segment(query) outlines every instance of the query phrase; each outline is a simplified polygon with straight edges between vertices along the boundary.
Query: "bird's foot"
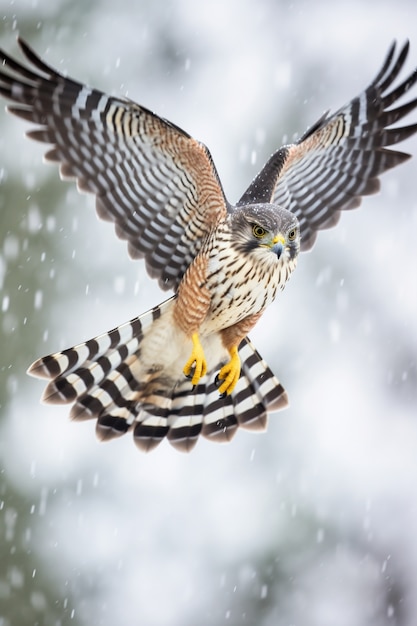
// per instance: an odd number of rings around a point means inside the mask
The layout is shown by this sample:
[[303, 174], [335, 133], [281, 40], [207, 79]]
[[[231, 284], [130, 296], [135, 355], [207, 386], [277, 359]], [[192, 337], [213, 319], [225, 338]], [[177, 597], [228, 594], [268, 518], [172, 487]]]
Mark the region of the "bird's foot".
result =
[[184, 367], [183, 370], [184, 375], [191, 380], [193, 387], [197, 385], [199, 381], [207, 372], [207, 364], [205, 358], [204, 351], [199, 339], [198, 333], [194, 333], [192, 336], [193, 349], [190, 357]]
[[241, 365], [237, 346], [233, 346], [229, 351], [231, 357], [230, 361], [221, 368], [216, 378], [216, 382], [220, 382], [218, 389], [221, 396], [230, 395], [235, 387], [240, 377]]

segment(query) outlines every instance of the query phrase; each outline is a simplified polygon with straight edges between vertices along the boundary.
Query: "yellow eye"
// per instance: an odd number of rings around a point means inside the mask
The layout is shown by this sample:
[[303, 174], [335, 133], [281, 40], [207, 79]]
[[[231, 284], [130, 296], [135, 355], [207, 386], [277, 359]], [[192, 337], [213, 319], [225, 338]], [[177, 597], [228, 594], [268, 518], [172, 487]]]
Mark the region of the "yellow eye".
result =
[[263, 228], [260, 226], [256, 224], [254, 224], [252, 229], [253, 235], [257, 238], [261, 238], [265, 236], [267, 231]]
[[290, 241], [294, 241], [296, 239], [297, 231], [295, 228], [291, 230], [290, 230], [288, 234], [288, 240]]

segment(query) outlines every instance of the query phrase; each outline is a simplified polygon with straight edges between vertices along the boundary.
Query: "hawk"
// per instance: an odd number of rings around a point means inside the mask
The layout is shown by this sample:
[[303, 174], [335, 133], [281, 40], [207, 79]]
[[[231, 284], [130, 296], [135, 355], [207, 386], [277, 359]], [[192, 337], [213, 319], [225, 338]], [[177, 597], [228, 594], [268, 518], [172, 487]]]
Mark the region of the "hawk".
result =
[[230, 441], [239, 426], [253, 430], [265, 429], [268, 412], [284, 408], [289, 403], [284, 388], [246, 336], [288, 280], [296, 266], [298, 253], [312, 248], [318, 231], [337, 224], [341, 211], [359, 206], [362, 196], [378, 191], [380, 174], [410, 158], [408, 154], [387, 148], [417, 132], [417, 125], [392, 126], [417, 107], [417, 98], [398, 107], [397, 100], [417, 83], [417, 69], [394, 88], [408, 54], [408, 41], [398, 52], [394, 41], [377, 76], [363, 92], [333, 114], [327, 112], [295, 142], [277, 149], [234, 207], [228, 202], [208, 149], [180, 128], [127, 98], [112, 97], [60, 74], [44, 62], [20, 37], [18, 41], [29, 67], [0, 51], [0, 94], [12, 101], [8, 111], [36, 125], [27, 136], [51, 145], [45, 159], [59, 163], [61, 178], [75, 178], [79, 189], [95, 194], [98, 217], [113, 222], [117, 236], [126, 240], [131, 258], [144, 258], [149, 275], [158, 280], [161, 289], [175, 291], [171, 297], [153, 309], [108, 332], [66, 350], [40, 358], [29, 368], [29, 374], [49, 379], [43, 398], [47, 403], [72, 403], [72, 419], [96, 419], [97, 436], [104, 441], [132, 430], [135, 443], [143, 450], [152, 450], [164, 437], [179, 450], [190, 451], [200, 434], [213, 441]]

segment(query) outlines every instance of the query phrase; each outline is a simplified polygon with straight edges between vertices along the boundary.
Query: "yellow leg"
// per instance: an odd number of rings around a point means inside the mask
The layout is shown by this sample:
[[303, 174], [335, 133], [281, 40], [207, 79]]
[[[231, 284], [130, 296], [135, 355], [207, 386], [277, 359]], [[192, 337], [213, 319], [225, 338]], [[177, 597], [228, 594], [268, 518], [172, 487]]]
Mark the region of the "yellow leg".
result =
[[238, 346], [234, 346], [228, 351], [232, 359], [222, 367], [217, 378], [223, 381], [218, 388], [220, 395], [225, 394], [230, 395], [237, 384], [240, 374], [241, 368], [240, 359], [238, 353]]
[[194, 333], [191, 338], [192, 338], [193, 346], [192, 352], [190, 357], [183, 369], [184, 376], [190, 377], [193, 366], [194, 366], [194, 370], [193, 375], [191, 381], [193, 386], [197, 385], [201, 377], [205, 375], [207, 371], [207, 364], [205, 358], [204, 351], [199, 339], [198, 333]]

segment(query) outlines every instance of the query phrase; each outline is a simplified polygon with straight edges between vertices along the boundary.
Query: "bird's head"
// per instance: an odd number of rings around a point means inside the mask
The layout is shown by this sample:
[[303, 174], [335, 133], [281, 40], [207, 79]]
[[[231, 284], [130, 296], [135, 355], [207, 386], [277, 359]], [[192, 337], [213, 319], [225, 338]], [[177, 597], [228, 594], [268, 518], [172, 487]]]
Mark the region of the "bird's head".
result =
[[246, 205], [238, 207], [231, 213], [231, 225], [234, 243], [239, 249], [247, 254], [255, 254], [257, 258], [277, 264], [285, 264], [290, 261], [294, 268], [300, 248], [300, 233], [298, 219], [293, 213], [277, 205], [264, 203], [260, 204]]

